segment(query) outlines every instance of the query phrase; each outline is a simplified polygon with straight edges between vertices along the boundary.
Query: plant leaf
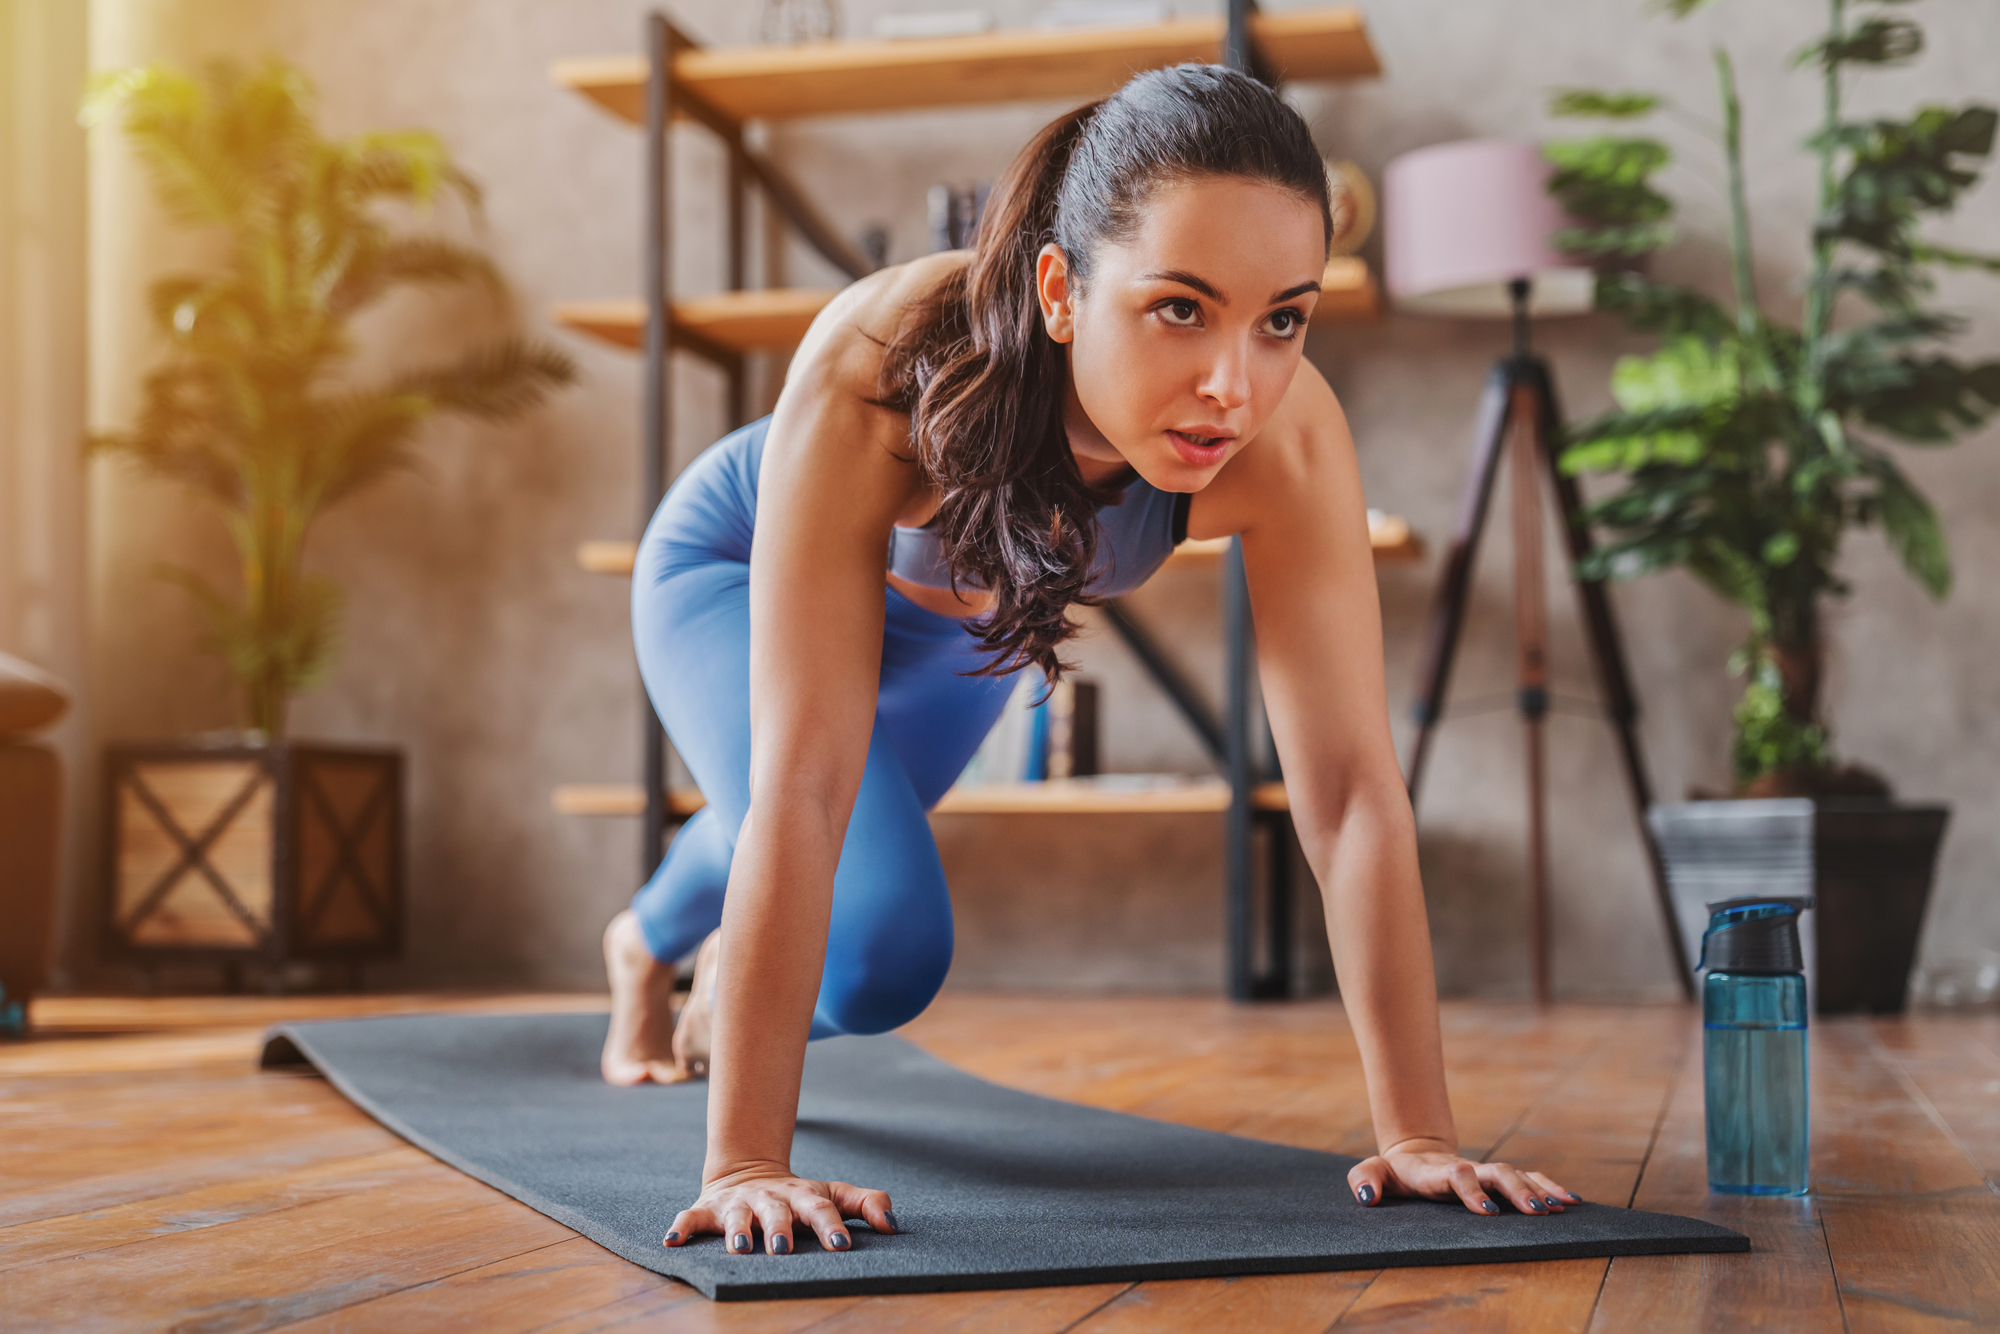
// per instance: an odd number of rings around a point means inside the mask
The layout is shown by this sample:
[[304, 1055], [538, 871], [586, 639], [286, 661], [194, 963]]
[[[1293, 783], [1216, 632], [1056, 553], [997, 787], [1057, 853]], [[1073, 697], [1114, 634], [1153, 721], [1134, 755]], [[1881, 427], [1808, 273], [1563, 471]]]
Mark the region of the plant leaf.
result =
[[412, 373], [399, 378], [394, 385], [398, 393], [424, 396], [439, 409], [495, 421], [513, 415], [539, 403], [550, 390], [575, 382], [575, 363], [561, 350], [519, 338], [506, 338], [476, 349], [450, 366]]
[[1656, 94], [1636, 92], [1616, 92], [1579, 88], [1560, 89], [1552, 94], [1547, 110], [1551, 116], [1626, 119], [1644, 117], [1663, 105], [1663, 100]]
[[1903, 19], [1877, 17], [1865, 20], [1838, 38], [1830, 37], [1799, 52], [1794, 59], [1795, 65], [1815, 63], [1825, 66], [1851, 63], [1881, 65], [1898, 64], [1912, 59], [1924, 49], [1923, 31], [1915, 24]]
[[1672, 214], [1672, 201], [1650, 186], [1649, 178], [1672, 160], [1667, 146], [1653, 139], [1602, 136], [1578, 140], [1558, 140], [1544, 144], [1544, 156], [1556, 167], [1547, 187], [1575, 219], [1602, 224], [1623, 225], [1655, 222]]
[[1694, 289], [1662, 284], [1631, 273], [1604, 273], [1596, 279], [1595, 306], [1602, 311], [1622, 316], [1637, 331], [1657, 333], [1670, 338], [1684, 335], [1710, 339], [1728, 338], [1734, 331], [1734, 321], [1710, 298]]
[[1690, 337], [1673, 339], [1657, 352], [1649, 355], [1621, 357], [1613, 369], [1611, 390], [1614, 398], [1628, 414], [1675, 409], [1701, 409], [1734, 401], [1742, 391], [1741, 353], [1734, 340], [1714, 343]]
[[1880, 520], [1891, 547], [1909, 571], [1935, 599], [1941, 600], [1950, 592], [1952, 573], [1948, 549], [1935, 509], [1889, 458], [1878, 456], [1870, 461], [1870, 470], [1876, 477]]

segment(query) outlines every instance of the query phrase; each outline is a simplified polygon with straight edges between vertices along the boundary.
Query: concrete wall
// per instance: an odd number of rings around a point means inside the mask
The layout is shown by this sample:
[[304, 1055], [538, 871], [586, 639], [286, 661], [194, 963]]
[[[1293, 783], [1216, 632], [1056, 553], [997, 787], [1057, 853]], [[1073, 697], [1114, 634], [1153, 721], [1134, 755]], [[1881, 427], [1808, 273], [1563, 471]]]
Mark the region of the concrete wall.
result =
[[[554, 816], [545, 795], [559, 781], [623, 780], [637, 769], [637, 702], [621, 584], [577, 573], [568, 555], [578, 539], [633, 534], [637, 380], [632, 358], [572, 341], [585, 385], [514, 427], [437, 430], [425, 474], [394, 480], [326, 521], [312, 559], [352, 591], [346, 652], [332, 682], [296, 707], [300, 734], [400, 741], [411, 751], [413, 911], [410, 958], [386, 981], [590, 985], [598, 979], [595, 933], [633, 886], [634, 827]], [[419, 124], [441, 132], [488, 190], [486, 242], [517, 285], [524, 322], [539, 328], [551, 300], [630, 292], [637, 274], [637, 135], [546, 80], [551, 58], [634, 49], [644, 6], [635, 0], [346, 0], [101, 0], [97, 63], [277, 50], [314, 74], [332, 131]], [[1325, 148], [1371, 169], [1419, 145], [1473, 135], [1546, 135], [1546, 91], [1579, 83], [1658, 88], [1704, 116], [1711, 106], [1710, 43], [1727, 39], [1743, 76], [1764, 290], [1787, 301], [1800, 271], [1812, 171], [1796, 150], [1817, 93], [1787, 62], [1820, 13], [1811, 0], [1725, 4], [1681, 26], [1602, 0], [1380, 0], [1364, 7], [1389, 74], [1380, 82], [1296, 90]], [[1927, 939], [1933, 957], [2000, 945], [2000, 839], [1992, 739], [2000, 676], [1984, 667], [2000, 636], [2000, 590], [1981, 577], [2000, 547], [2000, 438], [1991, 432], [1962, 449], [1912, 459], [1952, 532], [1963, 577], [1951, 602], [1933, 607], [1868, 535], [1855, 539], [1848, 565], [1857, 598], [1836, 616], [1831, 709], [1845, 752], [1885, 770], [1908, 795], [1952, 800], [1958, 810]], [[1081, 820], [1007, 823], [963, 817], [938, 823], [962, 927], [957, 982], [1206, 989], [1220, 978], [1220, 822]], [[1507, 704], [1513, 675], [1505, 527], [1497, 524], [1480, 573], [1454, 697], [1422, 801], [1423, 861], [1445, 989], [1515, 997], [1526, 990], [1518, 727]], [[106, 474], [97, 478], [95, 593], [99, 725], [103, 736], [183, 731], [231, 721], [219, 671], [194, 654], [187, 611], [145, 574], [154, 559], [226, 562], [211, 521], [157, 484]], [[1500, 330], [1395, 317], [1373, 327], [1316, 331], [1309, 349], [1348, 403], [1373, 504], [1404, 514], [1439, 547], [1457, 500], [1470, 417]], [[1658, 997], [1673, 987], [1606, 727], [1568, 706], [1551, 724], [1559, 991], [1570, 996]], [[774, 129], [771, 146], [844, 229], [886, 223], [898, 260], [927, 249], [922, 194], [933, 180], [991, 177], [1054, 106], [818, 121]], [[1671, 575], [1616, 591], [1646, 711], [1645, 737], [1661, 794], [1725, 785], [1729, 682], [1720, 666], [1743, 626], [1688, 580]], [[198, 249], [157, 224], [128, 162], [107, 142], [94, 178], [94, 414], [124, 421], [153, 348], [136, 319], [143, 279]], [[1917, 69], [1867, 80], [1858, 95], [1885, 108], [1992, 93], [1986, 58], [2000, 43], [2000, 14], [1980, 0], [1936, 0], [1918, 10], [1937, 48]], [[1105, 688], [1106, 757], [1112, 769], [1205, 771], [1203, 755], [1118, 646], [1099, 634], [1078, 655]], [[677, 137], [678, 290], [719, 287], [718, 155], [698, 130]], [[1206, 575], [1173, 571], [1134, 599], [1199, 679], [1220, 691], [1215, 589]], [[1541, 336], [1576, 415], [1602, 407], [1611, 360], [1634, 343], [1604, 320], [1551, 324]], [[1693, 234], [1662, 268], [1720, 285], [1719, 213], [1709, 160], [1691, 137], [1672, 179]], [[1394, 710], [1401, 728], [1436, 559], [1381, 573]], [[484, 326], [481, 307], [415, 302], [381, 313], [368, 340], [378, 366]], [[674, 370], [682, 458], [721, 428], [719, 383], [685, 359]], [[677, 0], [675, 18], [711, 44], [754, 40], [756, 5]], [[1555, 692], [1566, 701], [1595, 695], [1570, 602], [1555, 590]], [[1973, 347], [2000, 346], [1999, 289], [1966, 279], [1943, 293], [1974, 318]], [[781, 242], [759, 258], [777, 281], [833, 282], [816, 258]], [[2000, 247], [1990, 184], [1951, 228], [1961, 243]], [[994, 0], [1003, 23], [1027, 22], [1034, 0]], [[847, 0], [850, 31], [891, 6]]]

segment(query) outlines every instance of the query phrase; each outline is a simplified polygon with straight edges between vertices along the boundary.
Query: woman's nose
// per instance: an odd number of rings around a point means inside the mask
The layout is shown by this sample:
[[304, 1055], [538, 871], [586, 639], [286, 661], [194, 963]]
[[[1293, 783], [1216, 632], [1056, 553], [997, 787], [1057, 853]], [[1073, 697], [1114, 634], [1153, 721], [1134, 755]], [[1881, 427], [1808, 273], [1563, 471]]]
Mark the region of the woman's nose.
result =
[[1220, 352], [1207, 368], [1196, 392], [1225, 411], [1234, 411], [1246, 405], [1251, 394], [1245, 349], [1233, 346]]

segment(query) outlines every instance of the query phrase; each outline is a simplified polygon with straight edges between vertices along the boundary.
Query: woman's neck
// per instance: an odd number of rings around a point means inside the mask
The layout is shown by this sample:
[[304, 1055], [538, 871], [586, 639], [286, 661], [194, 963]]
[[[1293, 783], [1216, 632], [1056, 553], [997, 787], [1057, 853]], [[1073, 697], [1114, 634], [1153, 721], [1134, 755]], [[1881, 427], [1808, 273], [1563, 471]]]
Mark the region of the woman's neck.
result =
[[1083, 408], [1072, 383], [1066, 387], [1063, 418], [1065, 433], [1083, 479], [1092, 487], [1100, 487], [1130, 476], [1134, 471], [1132, 466], [1095, 425]]

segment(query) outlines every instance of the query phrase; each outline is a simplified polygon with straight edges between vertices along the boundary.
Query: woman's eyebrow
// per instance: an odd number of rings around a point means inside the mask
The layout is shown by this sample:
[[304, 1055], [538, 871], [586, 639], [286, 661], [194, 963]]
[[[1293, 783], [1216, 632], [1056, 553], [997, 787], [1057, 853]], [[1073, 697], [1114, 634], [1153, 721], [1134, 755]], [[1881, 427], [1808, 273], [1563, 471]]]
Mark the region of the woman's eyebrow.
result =
[[1317, 292], [1323, 290], [1320, 281], [1307, 281], [1282, 291], [1271, 298], [1270, 304], [1277, 304], [1311, 292]]
[[1142, 276], [1142, 281], [1151, 281], [1156, 280], [1177, 283], [1193, 289], [1223, 305], [1228, 305], [1227, 301], [1215, 287], [1197, 275], [1184, 270], [1170, 270], [1149, 273]]

